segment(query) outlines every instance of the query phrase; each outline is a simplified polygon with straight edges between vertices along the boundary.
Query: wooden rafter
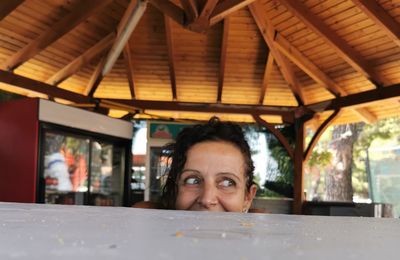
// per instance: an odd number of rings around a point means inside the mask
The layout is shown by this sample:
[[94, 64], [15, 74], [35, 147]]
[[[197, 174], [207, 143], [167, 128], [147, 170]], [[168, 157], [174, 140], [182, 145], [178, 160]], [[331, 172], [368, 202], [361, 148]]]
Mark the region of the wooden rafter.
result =
[[306, 127], [311, 129], [312, 131], [316, 132], [318, 129], [320, 125], [319, 122], [320, 118], [320, 114], [316, 113], [315, 113], [313, 117], [309, 120], [306, 123]]
[[150, 0], [149, 2], [160, 11], [165, 15], [169, 16], [170, 18], [179, 24], [183, 26], [185, 25], [185, 14], [184, 10], [170, 1], [162, 0]]
[[175, 70], [174, 49], [174, 45], [172, 35], [171, 21], [169, 17], [165, 15], [164, 15], [166, 38], [168, 52], [169, 72], [170, 76], [171, 88], [172, 96], [173, 100], [177, 100], [177, 95], [176, 78]]
[[[268, 20], [269, 19], [264, 19], [265, 23], [266, 33], [269, 37], [274, 39], [273, 44], [289, 59], [313, 79], [320, 84], [325, 87], [336, 97], [341, 96], [349, 94], [348, 93], [304, 55], [283, 36], [279, 33], [276, 30]], [[371, 123], [377, 118], [364, 108], [358, 108], [355, 112], [364, 122]], [[258, 9], [262, 8], [258, 2], [252, 4]]]
[[353, 94], [347, 96], [339, 97], [335, 99], [316, 103], [307, 105], [306, 104], [305, 108], [316, 112], [320, 112], [330, 110], [337, 110], [342, 108], [351, 107], [362, 107], [368, 105], [368, 103], [398, 97], [400, 97], [400, 84], [396, 84], [378, 89], [375, 89], [359, 93]]
[[208, 21], [211, 14], [215, 8], [219, 0], [208, 0], [203, 7], [203, 8], [200, 14], [198, 19], [200, 20], [204, 19]]
[[129, 121], [132, 119], [135, 114], [135, 113], [128, 112], [128, 113], [120, 117], [119, 119]]
[[209, 18], [212, 12], [216, 6], [219, 0], [208, 0], [202, 6], [202, 3], [199, 3], [201, 12], [195, 20], [187, 26], [190, 30], [198, 32], [202, 32], [206, 31], [209, 27]]
[[282, 133], [274, 127], [275, 126], [271, 124], [262, 119], [259, 115], [255, 114], [252, 114], [253, 119], [260, 125], [264, 126], [275, 136], [285, 149], [287, 152], [290, 158], [293, 159], [294, 157], [294, 151], [292, 147], [290, 145], [288, 141]]
[[285, 38], [281, 34], [277, 32], [269, 22], [266, 22], [267, 27], [270, 34], [275, 35], [274, 39], [276, 47], [289, 59], [294, 63], [314, 80], [323, 86], [335, 96], [341, 96], [347, 94], [343, 89], [304, 55]]
[[130, 92], [131, 96], [131, 99], [135, 99], [136, 97], [135, 85], [134, 80], [133, 61], [131, 53], [131, 50], [129, 42], [124, 46], [123, 53], [125, 64], [127, 76], [129, 87]]
[[304, 161], [307, 161], [310, 157], [313, 150], [318, 141], [324, 132], [340, 114], [341, 110], [339, 109], [337, 110], [336, 110], [322, 123], [313, 136], [304, 154]]
[[223, 35], [221, 45], [220, 65], [219, 74], [218, 84], [217, 97], [217, 103], [220, 103], [222, 100], [222, 94], [224, 82], [225, 74], [226, 59], [228, 42], [228, 37], [230, 25], [230, 18], [228, 17], [224, 19], [223, 24]]
[[274, 60], [273, 55], [269, 52], [267, 57], [267, 61], [265, 67], [264, 75], [261, 89], [260, 94], [259, 100], [259, 104], [262, 105], [264, 102], [265, 95], [267, 88], [269, 79], [271, 75], [273, 68]]
[[3, 0], [1, 1], [0, 2], [0, 21], [15, 9], [22, 3], [25, 1], [23, 0]]
[[353, 3], [359, 8], [373, 21], [400, 47], [400, 24], [391, 16], [379, 5], [377, 1], [370, 1], [352, 0]]
[[293, 118], [294, 107], [287, 107], [251, 105], [235, 105], [225, 104], [203, 103], [188, 102], [166, 101], [133, 100], [117, 99], [102, 99], [102, 102], [114, 102], [120, 104], [124, 104], [125, 106], [137, 109], [163, 110], [174, 111], [188, 111], [197, 112], [220, 113], [247, 114], [271, 115], [275, 115], [284, 117]]
[[[141, 109], [168, 110], [175, 111], [189, 111], [204, 112], [229, 113], [271, 115], [287, 116], [293, 118], [296, 108], [295, 107], [255, 105], [229, 105], [205, 103], [176, 102], [166, 101], [121, 100], [116, 99], [111, 101], [116, 102]], [[400, 83], [390, 86], [365, 92], [337, 98], [337, 99], [317, 103], [305, 106], [306, 109], [320, 112], [328, 110], [334, 110], [354, 106], [364, 106], [371, 102], [382, 101], [387, 99], [398, 98], [400, 95]], [[54, 86], [6, 71], [0, 69], [0, 82], [1, 82], [59, 98], [79, 103], [90, 103], [92, 99], [80, 94], [58, 88], [54, 88]]]
[[350, 110], [355, 114], [364, 122], [368, 124], [372, 124], [376, 122], [378, 119], [378, 118], [365, 108], [355, 108]]
[[349, 45], [341, 38], [329, 27], [320, 19], [306, 8], [303, 3], [299, 1], [285, 0], [278, 0], [283, 4], [297, 17], [312, 30], [316, 33], [321, 37], [334, 48], [338, 55], [339, 55], [349, 64], [356, 70], [361, 73], [366, 77], [373, 83], [378, 87], [384, 84], [384, 79], [374, 71], [372, 67]]
[[103, 76], [107, 74], [111, 69], [120, 55], [125, 45], [128, 41], [132, 33], [136, 27], [144, 13], [147, 7], [147, 0], [132, 0], [126, 10], [118, 26], [117, 31], [117, 36], [107, 56], [104, 67], [102, 71]]
[[123, 50], [124, 47], [128, 41], [133, 31], [139, 22], [145, 11], [147, 6], [147, 1], [143, 0], [134, 0], [136, 1], [131, 1], [124, 14], [118, 26], [117, 31], [117, 35], [115, 40], [111, 48], [106, 57], [102, 59], [91, 78], [89, 83], [86, 88], [85, 93], [92, 97], [104, 76], [109, 73], [118, 58]]
[[181, 3], [183, 7], [184, 11], [186, 15], [185, 23], [187, 24], [191, 23], [197, 19], [199, 15], [198, 12], [197, 5], [195, 1], [196, 0], [180, 0]]
[[89, 17], [113, 1], [111, 0], [103, 0], [99, 1], [85, 0], [76, 4], [71, 12], [59, 21], [54, 24], [46, 31], [19, 51], [13, 55], [10, 59], [5, 62], [2, 67], [7, 70], [13, 70], [34, 56], [49, 45], [84, 21]]
[[[317, 82], [321, 84], [326, 87], [333, 94], [334, 94], [336, 97], [349, 94], [337, 84], [327, 75], [321, 70], [299, 51], [295, 47], [291, 45], [289, 41], [285, 39], [282, 35], [276, 32], [272, 25], [266, 21], [267, 32], [271, 37], [273, 36], [276, 47], [290, 59], [294, 63], [312, 78]], [[377, 120], [376, 116], [370, 113], [367, 109], [363, 108], [357, 108], [353, 110], [363, 121], [368, 123], [372, 123]], [[259, 3], [254, 3], [251, 5], [258, 5], [258, 8], [262, 8]]]
[[255, 1], [256, 0], [225, 0], [216, 6], [210, 16], [210, 26], [211, 26], [217, 23], [234, 12], [243, 8]]
[[18, 75], [8, 71], [0, 70], [0, 82], [1, 82], [22, 88], [41, 93], [48, 95], [52, 97], [67, 100], [78, 103], [92, 103], [92, 99], [83, 95], [70, 91], [59, 88], [55, 88], [54, 86], [38, 81], [25, 77]]
[[104, 56], [97, 65], [84, 91], [84, 95], [88, 96], [93, 97], [94, 94], [101, 82], [104, 77], [104, 75], [102, 75], [102, 71], [104, 67], [104, 65], [106, 60]]
[[108, 35], [81, 55], [75, 59], [47, 80], [46, 83], [53, 85], [57, 85], [69, 77], [77, 72], [85, 66], [95, 58], [111, 47], [111, 45], [115, 38], [115, 33], [113, 32]]
[[306, 96], [298, 81], [293, 69], [288, 59], [279, 52], [279, 50], [275, 50], [270, 49], [282, 74], [285, 79], [289, 84], [289, 87], [294, 95], [296, 100], [297, 101], [299, 105], [303, 105], [307, 102], [306, 100]]
[[298, 103], [301, 105], [305, 103], [305, 95], [298, 82], [294, 74], [294, 72], [289, 61], [281, 53], [274, 45], [274, 36], [270, 34], [264, 18], [264, 13], [263, 15], [261, 6], [259, 2], [255, 2], [251, 4], [250, 3], [249, 8], [251, 13], [265, 41], [269, 48], [269, 49], [273, 56], [285, 79], [288, 83]]

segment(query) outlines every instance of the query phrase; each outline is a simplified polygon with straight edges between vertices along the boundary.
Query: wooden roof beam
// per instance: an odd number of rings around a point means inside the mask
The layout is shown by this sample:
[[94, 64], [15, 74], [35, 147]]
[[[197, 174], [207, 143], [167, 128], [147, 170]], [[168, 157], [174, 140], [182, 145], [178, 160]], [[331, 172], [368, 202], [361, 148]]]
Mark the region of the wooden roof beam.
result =
[[[198, 32], [202, 32], [206, 31], [209, 27], [209, 18], [212, 12], [216, 6], [219, 0], [209, 0], [204, 3], [199, 3], [201, 11], [197, 18], [187, 25], [187, 26], [190, 30]], [[184, 1], [186, 0], [180, 0], [182, 1], [180, 2]]]
[[168, 16], [164, 15], [165, 26], [166, 34], [166, 38], [168, 53], [169, 70], [170, 76], [171, 88], [172, 96], [173, 100], [177, 100], [177, 93], [176, 80], [174, 52], [174, 45], [172, 35], [171, 20]]
[[225, 0], [216, 6], [210, 16], [209, 22], [211, 26], [219, 22], [225, 18], [226, 17], [238, 10], [245, 7], [255, 1], [256, 0]]
[[104, 67], [102, 71], [103, 76], [107, 74], [111, 70], [117, 59], [120, 55], [125, 45], [139, 22], [145, 11], [147, 7], [147, 0], [134, 0], [131, 1], [122, 18], [118, 26], [117, 31], [117, 37], [112, 47], [107, 56]]
[[315, 132], [317, 131], [320, 125], [319, 121], [320, 119], [320, 114], [316, 113], [315, 113], [313, 117], [309, 120], [308, 119], [305, 123], [306, 128], [308, 128]]
[[4, 18], [15, 9], [22, 3], [25, 1], [23, 0], [4, 0], [0, 1], [0, 21]]
[[149, 0], [150, 3], [165, 15], [169, 16], [170, 18], [179, 24], [183, 26], [185, 26], [185, 13], [183, 9], [168, 0]]
[[97, 65], [93, 73], [90, 78], [88, 83], [83, 93], [84, 95], [92, 97], [94, 96], [94, 94], [104, 77], [101, 72], [103, 69], [105, 62], [105, 57], [103, 57]]
[[198, 18], [198, 20], [204, 20], [202, 19], [209, 21], [209, 18], [211, 14], [215, 8], [219, 0], [208, 0], [204, 5], [200, 14]]
[[365, 108], [353, 108], [355, 109], [351, 109], [353, 113], [357, 115], [362, 121], [368, 124], [372, 124], [376, 122], [378, 119], [378, 118]]
[[366, 106], [369, 103], [397, 97], [400, 97], [400, 84], [396, 84], [389, 86], [380, 88], [362, 92], [341, 97], [331, 100], [324, 101], [312, 104], [306, 105], [305, 108], [316, 112], [320, 112], [328, 110], [335, 110], [343, 108], [351, 107], [358, 108]]
[[250, 3], [249, 8], [251, 13], [265, 41], [269, 48], [269, 49], [273, 56], [285, 79], [288, 83], [298, 103], [302, 106], [305, 102], [305, 97], [304, 92], [301, 88], [294, 74], [293, 70], [289, 61], [281, 53], [274, 45], [274, 35], [272, 35], [265, 21], [264, 15], [262, 12], [263, 8], [259, 2], [255, 2], [251, 4]]
[[222, 100], [222, 96], [224, 81], [225, 75], [226, 57], [227, 53], [228, 39], [230, 24], [230, 18], [228, 17], [224, 19], [223, 24], [223, 35], [221, 44], [221, 48], [219, 76], [218, 82], [217, 99], [217, 103], [220, 103]]
[[198, 8], [196, 3], [195, 0], [180, 0], [182, 6], [186, 15], [185, 16], [185, 23], [188, 24], [189, 24], [195, 21], [198, 17]]
[[117, 35], [115, 40], [111, 48], [106, 57], [102, 59], [91, 78], [89, 83], [86, 88], [85, 91], [89, 96], [93, 96], [102, 79], [110, 72], [116, 61], [120, 55], [124, 47], [127, 43], [133, 31], [136, 27], [144, 13], [146, 9], [147, 5], [147, 0], [134, 0], [131, 1], [124, 14], [118, 26], [117, 31]]
[[[268, 36], [273, 39], [272, 44], [288, 58], [307, 74], [314, 80], [326, 88], [336, 97], [346, 95], [348, 94], [344, 89], [335, 82], [326, 74], [304, 55], [295, 47], [284, 37], [276, 31], [276, 30], [267, 19], [264, 19], [264, 28], [266, 29], [264, 33]], [[365, 108], [356, 108], [354, 112], [365, 122], [370, 123], [377, 119], [376, 117]], [[258, 10], [262, 10], [262, 6], [258, 1], [250, 5], [253, 6]]]
[[336, 110], [321, 124], [313, 136], [309, 144], [304, 153], [304, 161], [307, 161], [310, 157], [315, 146], [322, 135], [325, 131], [333, 122], [340, 114], [341, 110], [339, 109], [337, 110]]
[[128, 42], [123, 49], [123, 54], [125, 63], [127, 76], [129, 87], [130, 92], [131, 96], [131, 99], [135, 99], [136, 97], [136, 95], [134, 77], [133, 65], [130, 45], [128, 40]]
[[400, 24], [391, 16], [380, 6], [377, 1], [370, 1], [352, 0], [353, 3], [360, 9], [374, 22], [398, 45], [400, 48]]
[[112, 103], [122, 104], [129, 108], [133, 108], [130, 110], [139, 109], [164, 110], [173, 111], [187, 111], [198, 112], [219, 113], [242, 114], [246, 114], [271, 115], [275, 115], [294, 119], [294, 114], [295, 107], [285, 107], [258, 105], [243, 105], [204, 103], [187, 102], [169, 101], [157, 101], [137, 100], [115, 99], [102, 99], [100, 102], [114, 104]]
[[342, 57], [345, 61], [357, 71], [361, 73], [371, 81], [377, 87], [384, 85], [384, 79], [374, 71], [372, 67], [350, 46], [334, 32], [331, 28], [324, 24], [324, 22], [306, 8], [303, 3], [299, 1], [285, 0], [278, 0], [283, 4], [297, 17], [306, 25], [310, 28], [321, 37], [334, 48], [338, 55]]
[[8, 71], [0, 70], [0, 82], [1, 82], [22, 88], [41, 93], [48, 95], [52, 97], [67, 100], [78, 103], [92, 103], [93, 101], [92, 99], [83, 95], [70, 91], [55, 87], [51, 85], [38, 81], [22, 76], [13, 73]]
[[261, 106], [264, 102], [265, 95], [267, 88], [269, 79], [271, 75], [273, 68], [274, 59], [272, 54], [269, 51], [267, 58], [267, 62], [266, 62], [264, 74], [263, 81], [260, 93], [259, 103]]
[[341, 96], [347, 94], [343, 89], [326, 74], [296, 48], [285, 38], [275, 30], [269, 22], [265, 22], [271, 34], [275, 36], [274, 38], [275, 46], [289, 59], [294, 63], [315, 81], [323, 86], [335, 96]]
[[260, 125], [265, 126], [277, 139], [282, 145], [285, 149], [291, 159], [293, 160], [294, 156], [294, 151], [293, 147], [291, 147], [286, 137], [278, 130], [271, 124], [264, 120], [258, 115], [257, 114], [253, 114], [252, 116], [255, 121]]
[[81, 55], [75, 59], [47, 80], [46, 83], [53, 85], [57, 85], [80, 70], [96, 57], [97, 57], [110, 47], [115, 38], [115, 33], [113, 32], [108, 35]]
[[22, 64], [31, 58], [68, 32], [84, 21], [89, 17], [106, 6], [113, 1], [111, 0], [105, 0], [97, 1], [87, 0], [83, 0], [76, 4], [71, 12], [63, 18], [54, 24], [38, 37], [16, 53], [3, 64], [2, 67], [3, 68], [10, 71], [15, 69]]

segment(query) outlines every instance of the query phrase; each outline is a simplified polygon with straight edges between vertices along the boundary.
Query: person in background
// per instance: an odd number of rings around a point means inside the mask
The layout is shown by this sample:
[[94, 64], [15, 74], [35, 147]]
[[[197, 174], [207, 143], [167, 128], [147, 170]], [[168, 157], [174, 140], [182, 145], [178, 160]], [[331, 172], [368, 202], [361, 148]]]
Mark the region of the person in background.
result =
[[176, 141], [164, 147], [163, 152], [165, 156], [169, 157], [167, 171], [166, 183], [163, 187], [161, 198], [161, 207], [168, 209], [203, 211], [214, 211], [247, 212], [251, 206], [252, 201], [256, 193], [257, 188], [253, 181], [254, 166], [251, 157], [249, 146], [239, 125], [228, 122], [221, 122], [217, 117], [213, 117], [205, 124], [199, 124], [185, 128], [178, 135]]
[[46, 149], [48, 153], [45, 155], [44, 162], [44, 177], [48, 188], [63, 192], [72, 191], [72, 186], [69, 173], [67, 164], [65, 158], [64, 151], [63, 153], [64, 147], [63, 145], [64, 141], [64, 137], [57, 135], [51, 135], [46, 141]]

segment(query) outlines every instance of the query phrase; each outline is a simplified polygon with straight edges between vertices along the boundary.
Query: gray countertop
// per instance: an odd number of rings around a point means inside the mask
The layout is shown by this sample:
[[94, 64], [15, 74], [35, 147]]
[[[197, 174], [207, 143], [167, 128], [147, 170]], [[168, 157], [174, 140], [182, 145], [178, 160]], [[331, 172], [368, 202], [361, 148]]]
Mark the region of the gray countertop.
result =
[[6, 203], [0, 203], [0, 259], [74, 259], [192, 259], [236, 259], [240, 260], [253, 259], [399, 259], [400, 251], [400, 223], [398, 219], [306, 216], [255, 214], [193, 212], [125, 208]]

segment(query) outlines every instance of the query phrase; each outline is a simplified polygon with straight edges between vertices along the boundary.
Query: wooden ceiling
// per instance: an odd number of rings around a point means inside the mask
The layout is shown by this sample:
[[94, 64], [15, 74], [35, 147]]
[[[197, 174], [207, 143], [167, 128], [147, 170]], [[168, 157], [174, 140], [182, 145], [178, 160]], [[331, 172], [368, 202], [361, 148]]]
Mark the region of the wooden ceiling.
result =
[[260, 118], [271, 123], [289, 122], [295, 117], [309, 112], [319, 125], [335, 111], [341, 110], [335, 118], [335, 123], [364, 121], [370, 123], [385, 117], [398, 115], [400, 110], [400, 0], [180, 0], [95, 0], [1, 0], [0, 8], [0, 89], [32, 97], [37, 96], [81, 107], [107, 108], [111, 116], [154, 117], [205, 120], [215, 114], [226, 120], [251, 122]]

